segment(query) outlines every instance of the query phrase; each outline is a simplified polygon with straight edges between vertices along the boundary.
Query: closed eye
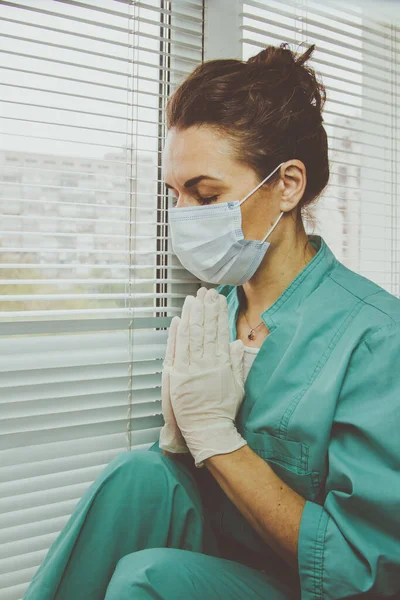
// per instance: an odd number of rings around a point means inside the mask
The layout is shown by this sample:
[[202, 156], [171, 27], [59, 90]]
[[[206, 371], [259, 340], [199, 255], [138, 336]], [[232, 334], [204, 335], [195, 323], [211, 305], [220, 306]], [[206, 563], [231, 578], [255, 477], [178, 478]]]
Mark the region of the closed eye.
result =
[[[210, 197], [203, 197], [199, 195], [197, 195], [197, 200], [201, 205], [205, 205], [210, 203], [218, 199], [219, 196], [218, 195], [214, 195]], [[175, 198], [172, 199], [172, 200], [172, 206], [176, 208], [178, 200]]]
[[197, 200], [201, 203], [199, 204], [207, 204], [212, 202], [218, 199], [219, 196], [218, 195], [214, 195], [210, 197], [205, 197], [197, 196]]

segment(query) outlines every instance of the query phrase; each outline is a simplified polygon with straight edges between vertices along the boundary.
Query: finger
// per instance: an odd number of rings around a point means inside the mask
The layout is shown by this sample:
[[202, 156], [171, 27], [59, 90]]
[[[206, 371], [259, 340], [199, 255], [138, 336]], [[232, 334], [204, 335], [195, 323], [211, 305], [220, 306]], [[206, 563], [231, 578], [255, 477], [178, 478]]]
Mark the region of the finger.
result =
[[203, 286], [204, 287], [199, 288], [198, 292], [197, 290], [197, 295], [196, 297], [202, 301], [203, 302], [204, 302], [204, 298], [207, 292], [207, 288]]
[[194, 299], [196, 299], [191, 295], [187, 295], [185, 299], [182, 309], [181, 316], [181, 323], [182, 321], [184, 327], [188, 327], [189, 323], [190, 313], [191, 309], [191, 305]]
[[174, 366], [178, 368], [183, 368], [189, 366], [189, 323], [191, 303], [194, 301], [194, 297], [190, 295], [186, 297], [182, 310], [180, 321], [177, 330], [175, 346], [175, 357]]
[[179, 316], [174, 316], [171, 321], [168, 333], [166, 352], [164, 363], [164, 367], [172, 367], [174, 363], [175, 354], [176, 336], [178, 327], [180, 320]]
[[208, 363], [213, 363], [216, 356], [217, 327], [219, 308], [218, 293], [212, 288], [207, 291], [204, 300], [204, 355], [207, 359]]
[[226, 360], [229, 360], [229, 342], [230, 338], [228, 318], [228, 307], [226, 298], [222, 295], [218, 296], [219, 307], [217, 329], [217, 354], [222, 357], [225, 357]]
[[189, 326], [189, 358], [191, 363], [199, 362], [203, 356], [204, 315], [204, 303], [196, 297], [191, 304], [191, 308]]
[[232, 369], [237, 380], [243, 382], [243, 372], [244, 350], [244, 345], [241, 339], [237, 339], [231, 343], [229, 348], [230, 352], [230, 357], [232, 365]]
[[160, 431], [159, 440], [160, 448], [178, 452], [183, 451], [188, 451], [187, 447], [176, 420], [171, 403], [170, 390], [170, 370], [164, 368], [162, 374], [161, 396], [162, 404], [162, 412], [164, 420], [164, 424]]

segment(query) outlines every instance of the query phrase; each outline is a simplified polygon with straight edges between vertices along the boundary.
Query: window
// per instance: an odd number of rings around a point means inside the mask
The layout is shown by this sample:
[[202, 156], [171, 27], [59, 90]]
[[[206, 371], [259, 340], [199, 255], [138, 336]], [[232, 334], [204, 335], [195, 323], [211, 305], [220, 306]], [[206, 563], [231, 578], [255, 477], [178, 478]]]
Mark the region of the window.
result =
[[330, 184], [313, 210], [315, 224], [308, 224], [308, 232], [322, 235], [337, 257], [347, 266], [374, 281], [400, 298], [400, 188], [398, 144], [400, 128], [400, 118], [398, 108], [398, 86], [400, 51], [399, 37], [400, 13], [394, 3], [374, 3], [351, 0], [345, 4], [329, 1], [322, 3], [310, 0], [291, 0], [283, 2], [277, 0], [259, 1], [240, 1], [241, 37], [241, 56], [246, 60], [267, 45], [289, 42], [292, 49], [302, 52], [314, 42], [317, 46], [308, 64], [320, 74], [327, 89], [324, 122], [330, 143]]
[[[400, 296], [400, 240], [398, 157], [399, 125], [397, 107], [399, 44], [398, 27], [381, 11], [378, 18], [360, 2], [346, 1], [346, 8], [309, 0], [211, 0], [203, 5], [203, 0], [93, 0], [44, 3], [22, 0], [1, 4], [2, 42], [0, 118], [2, 151], [20, 164], [35, 159], [39, 179], [29, 185], [21, 174], [18, 186], [7, 180], [11, 172], [0, 171], [2, 205], [18, 201], [19, 213], [2, 215], [2, 244], [0, 248], [0, 360], [3, 392], [0, 467], [4, 511], [10, 519], [2, 529], [3, 556], [0, 560], [0, 589], [8, 600], [20, 600], [39, 565], [86, 489], [118, 452], [153, 444], [162, 424], [160, 388], [167, 327], [172, 316], [179, 313], [185, 296], [196, 292], [198, 281], [182, 268], [168, 245], [165, 190], [160, 178], [160, 152], [165, 134], [164, 110], [168, 95], [203, 58], [247, 58], [269, 44], [317, 44], [311, 64], [321, 74], [329, 95], [324, 118], [330, 140], [331, 184], [315, 209], [315, 233], [321, 233], [341, 261]], [[71, 162], [68, 173], [61, 172], [63, 162]], [[98, 173], [106, 162], [107, 172]]]
[[[4, 401], [1, 406], [2, 440], [0, 451], [0, 479], [7, 522], [2, 528], [2, 557], [0, 561], [0, 589], [8, 600], [19, 600], [84, 491], [117, 453], [154, 443], [162, 426], [160, 383], [168, 324], [187, 294], [196, 292], [198, 284], [192, 276], [182, 283], [179, 268], [169, 272], [170, 249], [158, 232], [166, 226], [164, 191], [160, 180], [160, 151], [165, 133], [163, 113], [168, 93], [203, 59], [203, 8], [201, 0], [144, 0], [139, 3], [99, 0], [42, 3], [23, 0], [17, 3], [1, 3], [2, 43], [0, 120], [2, 149], [24, 162], [36, 161], [38, 181], [4, 186], [2, 202], [19, 200], [19, 215], [3, 215], [0, 254], [0, 358]], [[82, 173], [95, 175], [81, 186]], [[97, 165], [105, 166], [106, 172], [97, 175]], [[0, 182], [11, 176], [0, 170]], [[34, 198], [36, 211], [27, 211]], [[68, 163], [68, 174], [61, 171], [63, 164]]]

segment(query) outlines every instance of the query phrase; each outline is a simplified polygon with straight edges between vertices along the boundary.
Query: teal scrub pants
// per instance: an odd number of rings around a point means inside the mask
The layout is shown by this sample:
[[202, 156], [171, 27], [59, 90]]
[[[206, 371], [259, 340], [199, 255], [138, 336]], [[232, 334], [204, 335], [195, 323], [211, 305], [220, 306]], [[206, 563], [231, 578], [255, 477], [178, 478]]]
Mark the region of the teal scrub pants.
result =
[[298, 587], [262, 570], [263, 558], [262, 553], [253, 553], [232, 539], [228, 539], [221, 531], [219, 509], [214, 504], [218, 494], [230, 502], [206, 468], [196, 469], [189, 454], [178, 459], [163, 456], [157, 442], [148, 450], [134, 450], [118, 454], [106, 467], [80, 499], [66, 525], [53, 543], [27, 589], [23, 600], [190, 600], [300, 600], [300, 592]]

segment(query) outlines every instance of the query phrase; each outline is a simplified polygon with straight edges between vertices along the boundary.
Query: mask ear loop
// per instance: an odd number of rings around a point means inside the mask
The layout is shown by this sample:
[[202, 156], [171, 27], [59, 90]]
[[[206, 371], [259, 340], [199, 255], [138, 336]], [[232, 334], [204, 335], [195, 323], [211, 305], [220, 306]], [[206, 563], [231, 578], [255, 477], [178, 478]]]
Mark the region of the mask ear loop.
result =
[[260, 243], [263, 243], [272, 232], [275, 228], [279, 222], [284, 213], [283, 211], [282, 211], [279, 216], [275, 223]]
[[[239, 206], [262, 185], [267, 180], [285, 163], [283, 162], [282, 162], [259, 184], [248, 195], [239, 202]], [[281, 212], [281, 213], [276, 221], [272, 227], [268, 232], [264, 238], [264, 239], [259, 242], [263, 243], [276, 227], [284, 213], [285, 212]]]
[[239, 205], [240, 207], [242, 203], [260, 187], [285, 163], [283, 162], [282, 162], [263, 180], [244, 198], [239, 202]]

